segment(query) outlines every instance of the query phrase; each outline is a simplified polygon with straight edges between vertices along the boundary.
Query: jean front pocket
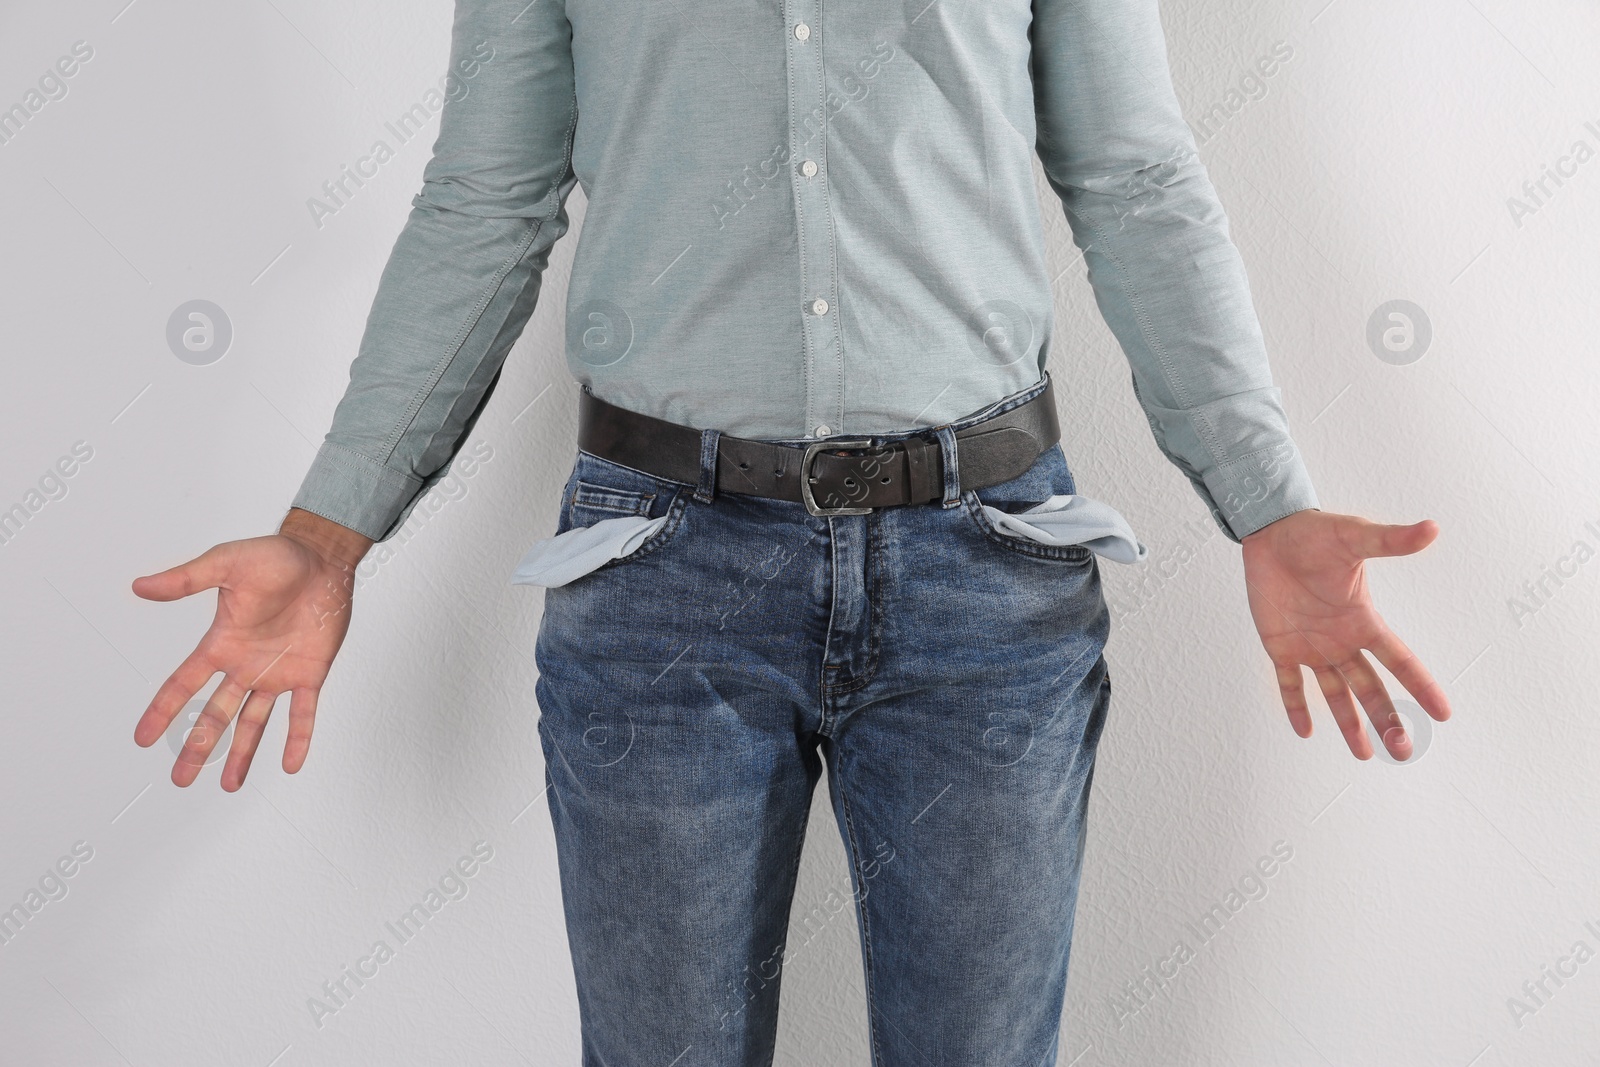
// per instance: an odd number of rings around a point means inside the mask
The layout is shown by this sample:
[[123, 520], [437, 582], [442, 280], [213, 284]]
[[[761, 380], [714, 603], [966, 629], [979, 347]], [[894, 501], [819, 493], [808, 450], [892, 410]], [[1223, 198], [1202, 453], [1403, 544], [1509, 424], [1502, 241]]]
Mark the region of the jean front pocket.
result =
[[511, 583], [558, 587], [596, 571], [613, 568], [656, 551], [674, 536], [683, 521], [688, 499], [687, 488], [582, 453], [565, 489], [556, 534], [532, 545], [517, 566]]
[[620, 516], [649, 516], [656, 493], [630, 489], [618, 489], [579, 478], [574, 485], [571, 502], [575, 525], [584, 525], [606, 518]]
[[1044, 544], [999, 525], [999, 513], [1018, 513], [1047, 502], [1058, 494], [1072, 494], [1075, 490], [1075, 484], [1061, 448], [1058, 443], [1042, 451], [1028, 470], [1011, 480], [973, 490], [964, 491], [961, 495], [963, 515], [988, 542], [1020, 555], [1036, 559], [1086, 566], [1094, 555], [1088, 548], [1075, 544], [1060, 545]]
[[1056, 549], [1092, 552], [1124, 564], [1140, 563], [1148, 554], [1148, 550], [1138, 539], [1124, 517], [1106, 503], [1079, 495], [1060, 494], [1020, 511], [1003, 510], [977, 501], [976, 517], [994, 537], [1006, 539], [1009, 547], [1019, 547], [1011, 543], [1020, 539], [1025, 550]]
[[1094, 552], [1082, 544], [1049, 544], [1024, 535], [1008, 524], [1004, 525], [1001, 517], [1012, 513], [997, 506], [986, 504], [975, 490], [962, 493], [962, 502], [965, 515], [989, 541], [1008, 551], [1032, 558], [1082, 566], [1093, 561]]
[[1124, 518], [1108, 504], [1076, 494], [1075, 483], [1059, 444], [1043, 451], [1030, 469], [1013, 480], [962, 493], [963, 512], [990, 542], [1025, 557], [1084, 566], [1097, 554], [1122, 563], [1139, 562], [1147, 553]]

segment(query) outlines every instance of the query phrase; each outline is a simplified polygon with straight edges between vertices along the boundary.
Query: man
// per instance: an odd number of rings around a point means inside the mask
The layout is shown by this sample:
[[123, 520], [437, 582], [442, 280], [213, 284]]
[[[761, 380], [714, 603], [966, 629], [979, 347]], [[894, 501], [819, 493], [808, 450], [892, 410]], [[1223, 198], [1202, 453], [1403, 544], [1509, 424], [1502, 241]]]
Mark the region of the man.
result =
[[1111, 692], [1102, 652], [1109, 627], [1095, 556], [1139, 551], [1114, 511], [1076, 496], [1054, 414], [1052, 299], [1031, 164], [1036, 150], [1060, 199], [1157, 440], [1243, 551], [1248, 600], [1296, 732], [1312, 732], [1299, 666], [1309, 665], [1355, 757], [1372, 755], [1356, 700], [1397, 759], [1410, 747], [1366, 648], [1439, 720], [1450, 714], [1442, 689], [1375, 613], [1363, 581], [1363, 559], [1420, 551], [1437, 525], [1388, 526], [1321, 511], [1273, 388], [1244, 270], [1172, 90], [1155, 0], [949, 0], [825, 6], [822, 0], [645, 3], [602, 0], [457, 0], [451, 94], [423, 187], [388, 264], [334, 425], [277, 535], [220, 545], [190, 563], [135, 582], [138, 595], [163, 601], [218, 587], [217, 621], [144, 712], [135, 739], [148, 746], [215, 671], [226, 672], [172, 771], [187, 786], [236, 714], [223, 788], [239, 789], [276, 696], [291, 693], [285, 771], [304, 764], [320, 687], [347, 628], [351, 571], [372, 543], [390, 537], [463, 445], [535, 303], [550, 248], [567, 229], [566, 196], [582, 182], [589, 202], [567, 300], [568, 364], [581, 389], [579, 451], [560, 503], [557, 536], [534, 548], [523, 574], [549, 587], [537, 645], [539, 719], [588, 1064], [767, 1064], [771, 1059], [788, 914], [810, 798], [824, 766], [852, 870], [876, 1064], [1050, 1064], [1055, 1056], [1094, 756]]

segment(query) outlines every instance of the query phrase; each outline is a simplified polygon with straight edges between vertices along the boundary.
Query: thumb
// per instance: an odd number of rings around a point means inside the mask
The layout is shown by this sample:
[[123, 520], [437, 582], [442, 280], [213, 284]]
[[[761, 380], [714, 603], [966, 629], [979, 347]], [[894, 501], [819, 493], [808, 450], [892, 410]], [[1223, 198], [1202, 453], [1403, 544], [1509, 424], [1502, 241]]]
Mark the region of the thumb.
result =
[[132, 584], [132, 591], [141, 598], [154, 601], [165, 602], [184, 598], [202, 590], [222, 586], [230, 566], [231, 556], [226, 545], [217, 545], [194, 559], [161, 572], [136, 578]]
[[1393, 524], [1367, 523], [1361, 527], [1355, 540], [1354, 548], [1362, 558], [1409, 555], [1417, 552], [1431, 544], [1438, 537], [1439, 525], [1434, 520], [1426, 519], [1412, 524]]

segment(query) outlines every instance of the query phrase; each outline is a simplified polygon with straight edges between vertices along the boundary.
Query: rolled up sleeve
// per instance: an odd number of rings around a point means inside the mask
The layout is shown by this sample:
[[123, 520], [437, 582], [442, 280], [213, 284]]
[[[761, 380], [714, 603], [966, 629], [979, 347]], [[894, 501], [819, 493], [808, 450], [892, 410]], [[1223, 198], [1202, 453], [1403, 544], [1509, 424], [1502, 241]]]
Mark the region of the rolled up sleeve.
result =
[[569, 229], [565, 203], [576, 181], [570, 162], [577, 114], [569, 23], [562, 0], [457, 0], [452, 31], [450, 76], [437, 139], [418, 194], [386, 264], [332, 425], [292, 503], [382, 542], [397, 533], [422, 495], [444, 477], [495, 387], [505, 358], [534, 310], [551, 247]]
[[1160, 450], [1186, 475], [1226, 536], [1235, 541], [1295, 511], [1319, 507], [1310, 475], [1291, 437], [1278, 388], [1274, 386], [1243, 263], [1173, 90], [1156, 0], [1034, 0], [1032, 55], [1039, 156], [1085, 260], [1098, 307], [1129, 361], [1134, 389]]

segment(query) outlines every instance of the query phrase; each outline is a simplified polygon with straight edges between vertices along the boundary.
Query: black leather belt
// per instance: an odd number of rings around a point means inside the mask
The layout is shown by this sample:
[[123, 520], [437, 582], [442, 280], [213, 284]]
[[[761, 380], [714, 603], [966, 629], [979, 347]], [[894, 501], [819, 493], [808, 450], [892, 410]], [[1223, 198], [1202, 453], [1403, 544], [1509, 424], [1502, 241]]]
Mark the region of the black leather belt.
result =
[[[883, 437], [825, 438], [801, 446], [720, 435], [715, 480], [716, 490], [804, 503], [811, 515], [863, 515], [879, 507], [942, 500], [944, 475], [940, 444], [931, 433], [885, 441]], [[585, 385], [580, 392], [578, 447], [591, 454], [667, 480], [695, 485], [699, 484], [702, 431], [616, 406], [593, 395]], [[1060, 432], [1050, 380], [1038, 395], [1007, 411], [958, 430], [955, 434], [960, 489], [966, 491], [1010, 480], [1026, 472], [1041, 453], [1059, 440]]]

